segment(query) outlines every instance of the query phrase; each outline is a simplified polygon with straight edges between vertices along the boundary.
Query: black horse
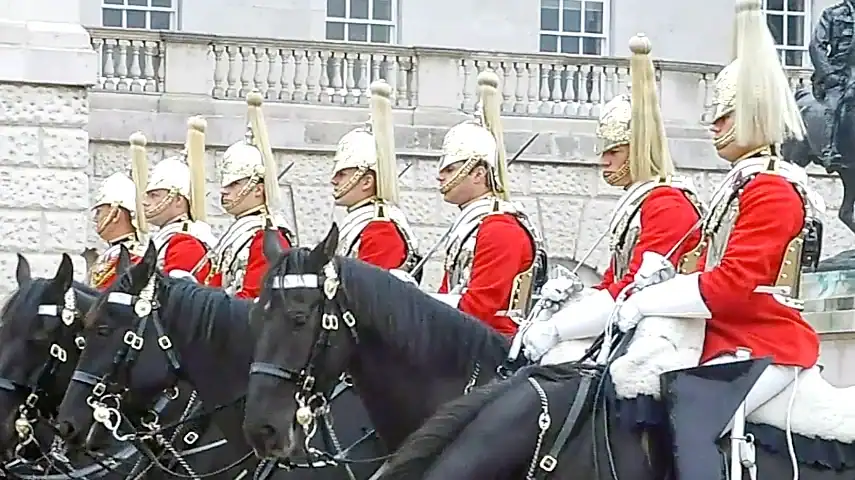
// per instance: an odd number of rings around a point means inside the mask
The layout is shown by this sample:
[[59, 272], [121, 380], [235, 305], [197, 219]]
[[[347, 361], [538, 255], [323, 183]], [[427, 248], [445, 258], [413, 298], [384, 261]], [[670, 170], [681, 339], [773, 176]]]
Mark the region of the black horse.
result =
[[[251, 301], [232, 298], [220, 290], [197, 285], [190, 281], [167, 277], [156, 269], [157, 252], [151, 243], [141, 262], [131, 267], [104, 292], [85, 318], [84, 336], [87, 344], [59, 410], [58, 422], [61, 435], [69, 441], [77, 441], [92, 425], [93, 409], [90, 405], [115, 392], [123, 392], [120, 402], [129, 394], [134, 398], [150, 398], [182, 379], [194, 387], [204, 407], [186, 420], [194, 422], [210, 418], [228, 440], [222, 446], [208, 453], [216, 456], [218, 463], [211, 471], [197, 471], [198, 476], [228, 478], [255, 472], [265, 476], [273, 471], [287, 478], [346, 478], [341, 470], [333, 469], [288, 472], [275, 470], [272, 462], [260, 463], [254, 458], [243, 437], [241, 426], [252, 344], [248, 324]], [[343, 435], [342, 441], [361, 437], [362, 430], [352, 435]], [[204, 434], [193, 446], [206, 444]], [[126, 262], [127, 251], [122, 249], [119, 257]], [[222, 444], [220, 437], [207, 439]], [[150, 308], [146, 311], [140, 309], [143, 304]]]
[[[84, 344], [82, 336], [82, 313], [94, 304], [100, 292], [73, 280], [72, 260], [65, 254], [54, 278], [32, 278], [28, 261], [19, 254], [16, 272], [18, 287], [3, 307], [0, 334], [0, 414], [0, 447], [16, 459], [7, 463], [7, 468], [13, 476], [35, 475], [48, 478], [64, 478], [68, 475], [85, 475], [92, 478], [122, 476], [140, 459], [137, 451], [129, 445], [119, 445], [114, 441], [105, 442], [112, 449], [96, 452], [68, 452], [58, 457], [53, 453], [55, 434], [53, 424], [59, 404], [71, 379], [72, 373]], [[53, 463], [54, 472], [44, 468]]]
[[356, 259], [335, 256], [339, 233], [334, 223], [327, 236], [313, 249], [294, 249], [283, 251], [269, 236], [265, 238], [265, 254], [271, 265], [252, 323], [257, 330], [254, 360], [250, 380], [244, 429], [254, 449], [262, 454], [286, 458], [301, 446], [305, 433], [302, 427], [311, 428], [320, 417], [309, 418], [305, 407], [316, 411], [314, 402], [324, 403], [322, 392], [336, 383], [343, 372], [349, 374], [381, 439], [393, 451], [442, 404], [493, 378], [507, 355], [509, 343], [506, 338], [476, 319], [429, 296], [385, 271]]
[[830, 139], [830, 125], [832, 113], [824, 103], [818, 101], [805, 85], [796, 90], [795, 97], [807, 130], [806, 138], [800, 141], [788, 140], [782, 145], [782, 154], [784, 158], [803, 167], [813, 163], [824, 167], [828, 173], [837, 173], [840, 177], [843, 187], [843, 197], [838, 214], [839, 219], [855, 234], [855, 117], [849, 116], [841, 119], [838, 137], [838, 150], [844, 156], [840, 165], [827, 165], [823, 162], [821, 152]]
[[[727, 471], [730, 452], [729, 436], [717, 437], [770, 359], [760, 359], [730, 364], [699, 367], [664, 373], [662, 379], [664, 402], [641, 396], [633, 399], [616, 399], [606, 367], [573, 363], [524, 369], [509, 379], [475, 390], [470, 396], [448, 403], [399, 449], [381, 480], [464, 478], [563, 478], [647, 480], [688, 478], [698, 480], [730, 478]], [[756, 446], [756, 462], [761, 478], [793, 478], [791, 453], [795, 456], [802, 480], [850, 480], [855, 474], [855, 445], [793, 435], [793, 453], [789, 449], [785, 432], [765, 424], [749, 423], [745, 426]], [[555, 442], [567, 425], [567, 435], [564, 444]], [[539, 417], [547, 410], [551, 421], [544, 424]], [[682, 419], [675, 428], [668, 419]], [[556, 461], [543, 462], [547, 456]], [[749, 480], [748, 471], [741, 478]]]

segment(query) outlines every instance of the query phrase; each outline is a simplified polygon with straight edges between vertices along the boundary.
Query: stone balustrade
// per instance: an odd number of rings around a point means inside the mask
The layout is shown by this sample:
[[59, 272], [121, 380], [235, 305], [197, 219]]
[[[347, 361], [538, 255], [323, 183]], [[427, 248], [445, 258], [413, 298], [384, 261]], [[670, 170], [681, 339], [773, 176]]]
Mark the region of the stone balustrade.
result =
[[[627, 88], [629, 63], [627, 58], [542, 54], [522, 54], [435, 48], [231, 37], [209, 35], [124, 29], [91, 28], [92, 45], [101, 55], [102, 61], [96, 90], [145, 94], [205, 94], [215, 99], [242, 99], [252, 88], [261, 90], [269, 102], [338, 106], [368, 105], [368, 85], [380, 77], [395, 88], [395, 107], [472, 111], [477, 100], [476, 79], [478, 72], [488, 68], [495, 70], [502, 79], [505, 115], [571, 118], [592, 118], [598, 115], [603, 104]], [[695, 123], [710, 104], [714, 77], [721, 65], [657, 60], [655, 66], [664, 113], [668, 120]], [[809, 74], [804, 71], [791, 71], [793, 87], [809, 84]]]

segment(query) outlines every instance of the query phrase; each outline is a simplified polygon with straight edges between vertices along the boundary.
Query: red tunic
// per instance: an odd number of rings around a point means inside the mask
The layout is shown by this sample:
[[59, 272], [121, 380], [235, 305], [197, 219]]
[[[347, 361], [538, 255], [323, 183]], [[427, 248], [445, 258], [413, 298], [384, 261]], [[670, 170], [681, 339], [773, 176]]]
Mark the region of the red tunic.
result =
[[[207, 249], [203, 243], [195, 237], [189, 234], [180, 232], [172, 235], [165, 246], [163, 271], [167, 274], [174, 270], [190, 272], [207, 254]], [[195, 273], [194, 277], [201, 283], [206, 279], [211, 267], [210, 261], [206, 261], [203, 266]]]
[[778, 175], [759, 174], [745, 186], [739, 200], [739, 214], [730, 236], [721, 264], [700, 276], [700, 293], [712, 316], [707, 324], [702, 363], [724, 353], [733, 353], [737, 347], [750, 348], [754, 357], [772, 356], [774, 363], [809, 368], [816, 364], [819, 354], [819, 338], [811, 326], [803, 320], [799, 312], [776, 301], [770, 294], [754, 293], [755, 287], [774, 285], [789, 242], [799, 234], [804, 225], [805, 218], [803, 201], [790, 182]]
[[405, 240], [395, 224], [391, 221], [385, 220], [373, 220], [366, 225], [360, 235], [360, 241], [357, 254], [357, 258], [361, 260], [387, 270], [401, 267], [407, 257], [407, 246]]
[[697, 225], [700, 217], [696, 209], [686, 196], [685, 192], [677, 188], [668, 186], [661, 186], [653, 189], [643, 201], [639, 212], [641, 229], [636, 245], [633, 250], [627, 273], [620, 279], [614, 279], [613, 260], [610, 264], [601, 283], [593, 288], [608, 290], [612, 297], [616, 299], [621, 290], [633, 282], [635, 274], [642, 264], [644, 252], [650, 251], [665, 255], [694, 227], [694, 232], [686, 238], [669, 259], [675, 266], [683, 255], [695, 248], [700, 241], [701, 232]]
[[[501, 333], [507, 335], [515, 335], [518, 326], [509, 317], [496, 315], [498, 311], [507, 310], [510, 300], [513, 281], [516, 276], [530, 267], [534, 259], [534, 248], [529, 234], [512, 214], [492, 214], [485, 217], [478, 229], [470, 278], [465, 291], [458, 305], [459, 309], [480, 319]], [[448, 278], [446, 273], [438, 293], [448, 293]]]
[[[265, 229], [259, 229], [254, 235], [249, 245], [249, 253], [247, 265], [241, 289], [235, 293], [235, 297], [245, 299], [250, 299], [257, 298], [260, 294], [262, 286], [263, 278], [268, 268], [268, 263], [263, 252], [263, 241]], [[216, 287], [222, 287], [222, 273], [218, 272], [205, 283], [209, 286]], [[291, 245], [282, 233], [278, 232], [281, 243], [283, 247], [290, 249]]]

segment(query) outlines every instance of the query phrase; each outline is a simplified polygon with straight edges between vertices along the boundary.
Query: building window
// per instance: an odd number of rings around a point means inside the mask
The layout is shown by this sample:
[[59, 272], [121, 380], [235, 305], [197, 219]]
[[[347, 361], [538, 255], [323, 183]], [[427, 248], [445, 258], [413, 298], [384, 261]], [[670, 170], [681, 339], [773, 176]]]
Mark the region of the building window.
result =
[[764, 7], [768, 26], [775, 40], [783, 65], [792, 68], [803, 68], [808, 67], [807, 46], [809, 42], [808, 34], [809, 16], [810, 9], [807, 0], [764, 0]]
[[390, 44], [394, 42], [394, 30], [396, 14], [396, 0], [327, 0], [326, 40]]
[[604, 54], [607, 50], [608, 0], [541, 0], [540, 17], [540, 51], [570, 54], [599, 56]]
[[132, 28], [156, 30], [168, 30], [175, 29], [176, 15], [175, 5], [178, 0], [102, 0], [102, 26], [107, 27]]

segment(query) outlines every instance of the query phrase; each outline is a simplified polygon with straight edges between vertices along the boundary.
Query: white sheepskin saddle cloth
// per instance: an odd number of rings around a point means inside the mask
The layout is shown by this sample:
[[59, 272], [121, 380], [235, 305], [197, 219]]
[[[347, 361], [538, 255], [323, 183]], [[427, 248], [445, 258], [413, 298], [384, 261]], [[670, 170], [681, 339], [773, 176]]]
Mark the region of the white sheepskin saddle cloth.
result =
[[[660, 397], [660, 375], [667, 371], [697, 366], [700, 360], [705, 330], [704, 321], [658, 317], [648, 317], [641, 321], [626, 354], [613, 362], [610, 369], [618, 398], [631, 399], [641, 395]], [[855, 441], [855, 387], [838, 388], [830, 384], [821, 376], [819, 366], [801, 372], [798, 383], [792, 385], [747, 417], [749, 423], [768, 425], [786, 431], [788, 406], [795, 387], [796, 393], [790, 421], [792, 432], [806, 437], [848, 443]]]

